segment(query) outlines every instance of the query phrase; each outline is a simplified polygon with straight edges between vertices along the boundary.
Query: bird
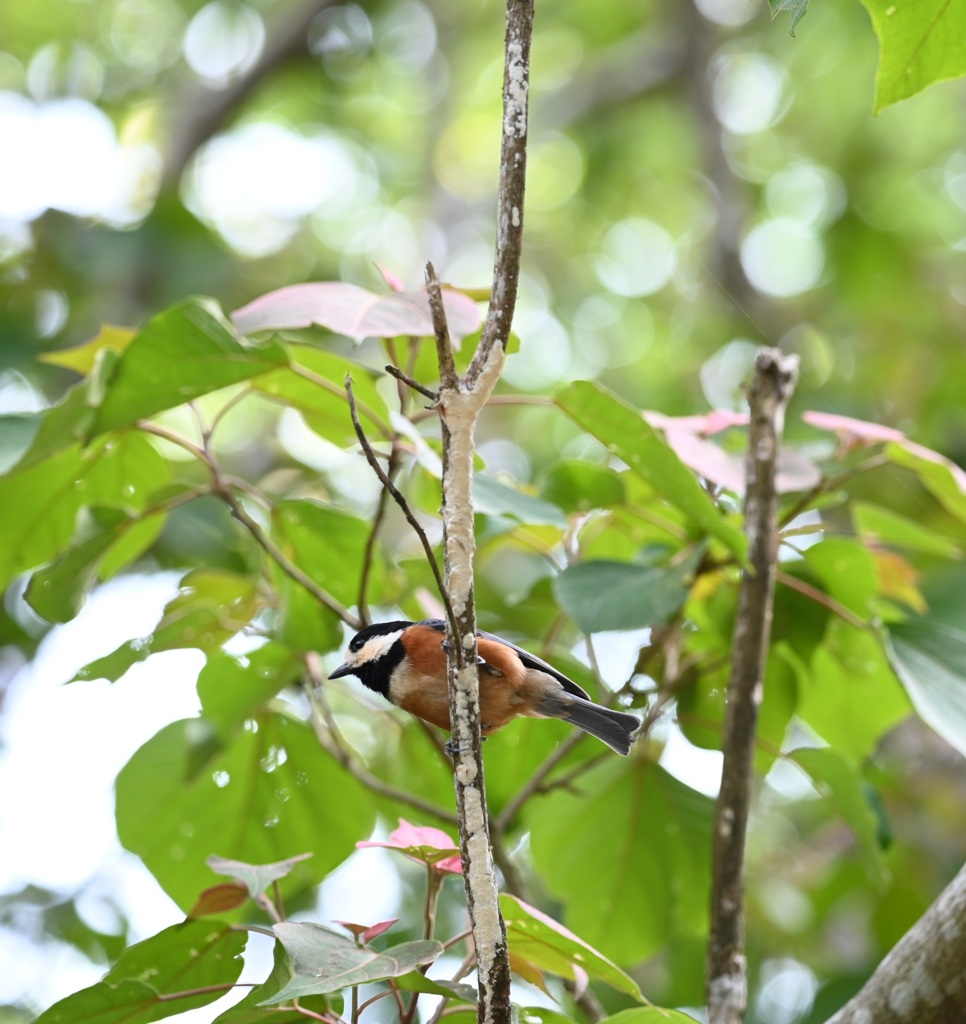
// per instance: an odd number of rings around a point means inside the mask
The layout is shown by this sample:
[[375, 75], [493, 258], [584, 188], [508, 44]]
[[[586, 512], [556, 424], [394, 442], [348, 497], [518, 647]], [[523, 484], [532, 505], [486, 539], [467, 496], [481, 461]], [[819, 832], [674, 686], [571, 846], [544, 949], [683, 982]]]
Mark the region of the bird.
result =
[[[607, 744], [619, 754], [627, 756], [641, 722], [636, 716], [595, 704], [580, 686], [546, 662], [505, 639], [477, 629], [477, 638], [481, 731], [483, 736], [491, 735], [517, 716], [556, 718], [565, 720]], [[358, 632], [349, 642], [343, 664], [329, 674], [330, 680], [354, 675], [370, 690], [380, 694], [394, 705], [444, 730], [450, 729], [447, 671], [446, 623], [441, 619], [427, 619], [417, 622], [398, 620], [372, 624]]]

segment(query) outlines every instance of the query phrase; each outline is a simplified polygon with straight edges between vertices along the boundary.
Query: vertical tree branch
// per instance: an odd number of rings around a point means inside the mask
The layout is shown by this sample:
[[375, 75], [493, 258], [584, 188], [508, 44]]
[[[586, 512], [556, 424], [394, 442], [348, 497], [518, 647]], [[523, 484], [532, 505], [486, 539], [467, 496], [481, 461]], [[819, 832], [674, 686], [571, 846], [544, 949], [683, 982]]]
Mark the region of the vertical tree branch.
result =
[[745, 528], [749, 544], [749, 565], [742, 577], [732, 648], [732, 665], [728, 688], [723, 741], [723, 776], [714, 819], [710, 941], [707, 962], [709, 1024], [740, 1024], [747, 1004], [742, 872], [751, 787], [757, 714], [761, 702], [763, 672], [770, 635], [778, 549], [776, 474], [785, 411], [797, 378], [798, 356], [784, 356], [776, 349], [760, 350], [749, 395], [751, 417], [746, 465]]
[[477, 959], [479, 990], [478, 1019], [482, 1024], [507, 1024], [510, 1020], [510, 968], [505, 928], [500, 911], [488, 820], [483, 771], [473, 578], [475, 543], [472, 492], [473, 454], [477, 419], [500, 376], [516, 300], [521, 255], [528, 110], [530, 44], [533, 18], [533, 0], [507, 0], [501, 161], [493, 287], [481, 341], [465, 377], [460, 378], [455, 367], [438, 280], [431, 264], [427, 268], [427, 284], [434, 323], [441, 378], [438, 400], [443, 446], [442, 513], [444, 534], [445, 582], [455, 620], [449, 627], [448, 674], [455, 788], [465, 888]]

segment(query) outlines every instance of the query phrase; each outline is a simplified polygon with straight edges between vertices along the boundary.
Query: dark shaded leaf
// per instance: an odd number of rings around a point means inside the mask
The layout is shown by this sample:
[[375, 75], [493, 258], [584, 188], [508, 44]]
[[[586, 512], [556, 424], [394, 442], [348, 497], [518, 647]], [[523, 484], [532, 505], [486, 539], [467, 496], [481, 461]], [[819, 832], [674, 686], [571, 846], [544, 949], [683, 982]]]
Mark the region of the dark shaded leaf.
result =
[[682, 606], [687, 597], [692, 577], [703, 553], [699, 551], [667, 567], [651, 568], [631, 563], [601, 560], [585, 561], [568, 567], [554, 581], [554, 594], [561, 607], [584, 633], [632, 629], [666, 623]]
[[566, 460], [555, 463], [546, 471], [541, 484], [541, 497], [567, 512], [585, 512], [598, 508], [609, 508], [621, 503], [625, 496], [625, 489], [619, 474], [607, 467], [577, 460]]
[[492, 477], [477, 473], [474, 478], [474, 508], [476, 512], [488, 515], [507, 516], [524, 524], [554, 526], [564, 530], [567, 526], [566, 517], [558, 506], [520, 490]]
[[213, 922], [187, 921], [171, 927], [127, 949], [101, 982], [61, 1000], [37, 1019], [45, 1024], [67, 1024], [93, 1021], [97, 1024], [144, 1024], [213, 1002], [232, 986], [242, 970], [241, 954], [247, 941], [247, 934]]

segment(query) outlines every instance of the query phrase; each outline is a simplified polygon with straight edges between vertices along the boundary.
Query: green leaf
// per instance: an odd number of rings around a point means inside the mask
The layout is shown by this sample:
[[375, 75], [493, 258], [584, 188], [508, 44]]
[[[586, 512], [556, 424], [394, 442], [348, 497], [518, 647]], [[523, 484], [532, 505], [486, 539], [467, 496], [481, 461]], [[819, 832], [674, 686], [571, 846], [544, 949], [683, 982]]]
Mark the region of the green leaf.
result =
[[947, 625], [922, 619], [890, 625], [888, 632], [888, 649], [891, 663], [912, 701], [919, 716], [952, 746], [966, 757], [966, 633]]
[[541, 486], [541, 497], [568, 512], [585, 512], [599, 508], [608, 508], [623, 503], [625, 496], [625, 488], [619, 474], [607, 467], [577, 460], [562, 460], [550, 466], [543, 478]]
[[93, 370], [98, 354], [106, 349], [119, 353], [123, 352], [139, 332], [133, 329], [103, 323], [97, 335], [81, 345], [66, 349], [41, 353], [38, 357], [41, 362], [74, 370], [83, 375], [87, 375]]
[[189, 299], [152, 318], [123, 352], [91, 429], [94, 434], [132, 423], [224, 387], [242, 382], [286, 364], [287, 356], [283, 348], [275, 342], [259, 347], [243, 343], [223, 317], [213, 300]]
[[5, 473], [17, 464], [32, 445], [42, 421], [42, 416], [35, 413], [0, 415], [0, 473]]
[[[87, 1022], [98, 1024], [143, 1024], [208, 1004], [219, 998], [239, 977], [242, 967], [241, 954], [246, 944], [247, 934], [214, 922], [187, 921], [166, 929], [154, 936], [127, 949], [101, 982], [61, 1000], [38, 1018], [45, 1024], [65, 1024]], [[212, 991], [198, 991], [210, 987]]]
[[854, 766], [833, 748], [798, 748], [787, 755], [808, 773], [819, 791], [828, 797], [836, 810], [853, 831], [870, 878], [878, 884], [886, 881], [886, 867], [879, 839], [879, 819], [869, 801], [861, 779]]
[[[661, 767], [639, 757], [612, 759], [581, 777], [580, 793], [557, 790], [526, 811], [535, 865], [552, 893], [565, 904], [567, 924], [586, 941], [620, 959], [621, 964], [635, 964], [662, 948], [670, 935], [678, 930], [700, 934], [707, 927], [712, 800], [675, 779]], [[588, 872], [587, 865], [600, 863], [606, 858], [607, 870]]]
[[643, 419], [638, 411], [596, 383], [578, 381], [561, 390], [556, 397], [556, 404], [581, 427], [604, 444], [607, 449], [621, 459], [662, 497], [686, 515], [695, 526], [715, 537], [740, 560], [744, 562], [747, 544], [744, 535], [723, 517], [691, 471], [680, 460], [663, 438]]
[[567, 520], [560, 508], [540, 498], [536, 497], [494, 478], [477, 473], [474, 477], [473, 488], [473, 497], [474, 509], [477, 513], [496, 516], [507, 516], [527, 525], [546, 525], [567, 529]]
[[342, 446], [355, 443], [356, 437], [351, 418], [344, 380], [347, 373], [351, 376], [360, 421], [367, 433], [373, 431], [384, 437], [391, 432], [389, 411], [377, 388], [378, 376], [369, 369], [342, 356], [314, 346], [287, 345], [291, 365], [263, 374], [253, 380], [253, 387], [267, 396], [282, 402], [300, 412], [310, 428], [330, 442]]
[[178, 595], [167, 604], [161, 618], [151, 635], [126, 642], [109, 654], [88, 664], [79, 670], [74, 679], [81, 680], [105, 678], [112, 682], [118, 679], [135, 664], [158, 652], [175, 649], [194, 648], [207, 651], [215, 649], [250, 623], [260, 608], [262, 601], [256, 582], [250, 577], [223, 570], [202, 568], [193, 570], [182, 577]]
[[397, 987], [403, 990], [443, 996], [451, 1000], [455, 999], [462, 1003], [476, 1004], [478, 1000], [478, 993], [473, 986], [450, 981], [429, 979], [422, 971], [417, 970], [395, 978], [395, 983]]
[[500, 896], [501, 911], [505, 921], [509, 946], [514, 954], [539, 968], [569, 979], [575, 978], [575, 967], [592, 977], [639, 1001], [644, 999], [636, 982], [607, 957], [547, 915], [514, 896], [505, 893]]
[[279, 644], [270, 642], [245, 655], [232, 656], [219, 649], [211, 650], [198, 678], [197, 689], [204, 717], [212, 724], [221, 739], [227, 740], [242, 723], [253, 716], [282, 689], [297, 679], [303, 667], [295, 653]]
[[697, 1024], [697, 1019], [679, 1010], [672, 1010], [651, 1006], [628, 1009], [603, 1019], [599, 1024]]
[[856, 763], [869, 755], [882, 735], [909, 715], [909, 700], [890, 667], [879, 639], [868, 631], [855, 629], [838, 618], [829, 620], [824, 642], [814, 649], [806, 682], [800, 689], [798, 715], [831, 746]]
[[852, 519], [856, 530], [864, 542], [880, 545], [887, 545], [948, 558], [962, 558], [962, 551], [954, 540], [915, 521], [883, 507], [865, 501], [855, 501], [850, 504]]
[[801, 19], [807, 12], [809, 0], [768, 0], [772, 18], [787, 10], [790, 14], [789, 29], [789, 34], [794, 36], [796, 27]]
[[820, 579], [826, 592], [860, 617], [868, 617], [870, 603], [879, 588], [875, 565], [870, 552], [859, 542], [849, 538], [828, 538], [806, 550], [804, 560]]
[[51, 623], [66, 623], [78, 614], [95, 579], [101, 558], [116, 540], [125, 522], [131, 521], [123, 518], [112, 526], [102, 526], [73, 545], [59, 558], [44, 569], [34, 573], [23, 597], [37, 614]]
[[553, 581], [554, 594], [561, 607], [574, 621], [582, 632], [591, 633], [609, 630], [627, 630], [666, 623], [683, 605], [687, 597], [694, 571], [704, 552], [700, 550], [670, 566], [651, 568], [631, 563], [602, 560], [585, 561], [568, 567]]
[[[282, 550], [315, 582], [343, 604], [354, 604], [357, 598], [360, 571], [365, 554], [370, 524], [354, 516], [311, 500], [286, 500], [278, 503], [273, 512], [272, 534]], [[340, 619], [300, 584], [279, 572], [275, 572], [281, 597], [279, 638], [295, 650], [329, 650], [340, 644], [342, 635]], [[382, 576], [381, 565], [377, 562], [370, 577], [371, 587], [378, 588]]]
[[[35, 1020], [33, 1024], [144, 1024], [176, 1014], [189, 1007], [178, 1000], [162, 1002], [154, 989], [139, 982], [125, 981], [115, 987], [102, 982], [77, 992], [57, 1002]], [[224, 993], [216, 992], [214, 998]]]
[[256, 898], [270, 887], [274, 882], [286, 877], [290, 874], [296, 865], [311, 857], [312, 853], [303, 853], [269, 864], [251, 864], [236, 860], [228, 859], [213, 855], [207, 859], [207, 864], [215, 873], [227, 876], [237, 880], [247, 888], [250, 896]]
[[[275, 536], [285, 551], [307, 574], [341, 602], [350, 603], [357, 597], [358, 578], [371, 524], [358, 517], [312, 500], [293, 500], [280, 501], [274, 510], [273, 525]], [[377, 580], [380, 566], [375, 566]]]
[[934, 451], [909, 442], [893, 442], [886, 446], [885, 453], [892, 463], [906, 467], [916, 473], [922, 483], [946, 509], [961, 522], [966, 522], [966, 472], [959, 466]]
[[934, 82], [960, 77], [966, 74], [966, 49], [958, 43], [966, 36], [966, 6], [955, 0], [911, 0], [905, 3], [894, 3], [889, 0], [862, 0], [871, 17], [880, 46], [880, 57], [876, 75], [875, 108], [876, 114], [889, 105], [916, 94]]
[[[787, 642], [779, 641], [771, 646], [766, 663], [762, 701], [758, 716], [754, 769], [763, 775], [770, 769], [782, 747], [788, 725], [796, 708], [798, 691], [805, 669]], [[684, 687], [678, 695], [678, 718], [682, 731], [692, 744], [708, 749], [721, 750], [725, 713], [725, 700], [729, 671], [726, 665], [715, 671], [706, 670], [695, 674], [694, 682]]]
[[262, 1000], [259, 1005], [277, 1005], [294, 998], [336, 992], [348, 987], [402, 976], [411, 972], [418, 966], [433, 963], [443, 951], [442, 943], [430, 940], [416, 940], [392, 947], [381, 953], [356, 945], [354, 941], [316, 924], [280, 922], [273, 929], [289, 955], [295, 972], [287, 985], [268, 999]]
[[[215, 1018], [213, 1024], [306, 1024], [306, 1015], [295, 1008], [258, 1006], [259, 1001], [273, 995], [290, 982], [294, 973], [292, 966], [281, 944], [276, 942], [274, 948], [274, 965], [270, 976], [263, 984], [249, 990], [244, 999]], [[309, 996], [300, 999], [300, 1007], [320, 1015], [327, 1013], [336, 1018], [341, 1015], [343, 1002], [339, 995]]]
[[271, 864], [307, 850], [314, 851], [312, 859], [299, 864], [280, 884], [287, 897], [317, 883], [353, 851], [356, 838], [370, 833], [375, 815], [371, 795], [321, 749], [311, 728], [281, 714], [259, 715], [223, 749], [215, 751], [198, 771], [195, 751], [207, 749], [211, 733], [202, 719], [181, 720], [166, 727], [137, 751], [118, 776], [116, 812], [119, 836], [125, 847], [140, 856], [166, 892], [186, 911], [194, 904], [197, 894], [211, 883], [206, 858], [214, 853], [251, 864]]

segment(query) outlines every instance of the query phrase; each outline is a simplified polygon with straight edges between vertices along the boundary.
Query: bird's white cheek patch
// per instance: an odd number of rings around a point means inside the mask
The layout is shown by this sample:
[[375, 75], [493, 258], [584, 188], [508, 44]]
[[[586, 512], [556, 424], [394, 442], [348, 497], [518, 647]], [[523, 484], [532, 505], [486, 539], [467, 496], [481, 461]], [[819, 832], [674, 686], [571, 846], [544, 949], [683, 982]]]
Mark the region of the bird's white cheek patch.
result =
[[377, 661], [388, 653], [391, 648], [402, 636], [403, 631], [401, 629], [388, 634], [378, 635], [369, 639], [356, 656], [353, 664], [357, 666]]

